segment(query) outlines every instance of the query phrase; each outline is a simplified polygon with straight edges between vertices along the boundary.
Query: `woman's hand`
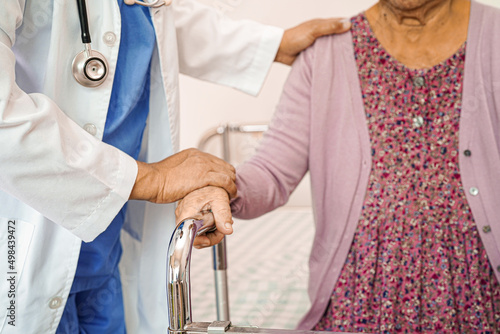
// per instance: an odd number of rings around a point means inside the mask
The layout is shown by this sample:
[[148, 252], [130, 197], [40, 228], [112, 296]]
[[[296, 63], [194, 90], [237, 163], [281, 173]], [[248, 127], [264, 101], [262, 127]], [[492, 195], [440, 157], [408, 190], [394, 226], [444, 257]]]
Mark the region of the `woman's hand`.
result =
[[349, 30], [351, 26], [350, 20], [346, 19], [334, 19], [316, 19], [305, 22], [293, 28], [285, 30], [279, 49], [276, 56], [275, 61], [280, 62], [287, 65], [291, 65], [300, 52], [313, 44], [316, 39], [322, 36], [333, 34], [338, 34], [343, 33]]
[[234, 167], [228, 163], [214, 156], [195, 149], [188, 149], [171, 156], [159, 162], [150, 164], [141, 162], [137, 162], [138, 166], [138, 173], [135, 184], [130, 195], [130, 199], [146, 200], [156, 203], [169, 203], [177, 201], [183, 198], [192, 191], [208, 186], [214, 186], [223, 188], [231, 198], [235, 197], [237, 192], [235, 182], [236, 176]]
[[[199, 189], [192, 192], [179, 202], [176, 211], [177, 223], [187, 218], [193, 218], [200, 217], [202, 212], [211, 211], [214, 219], [217, 230], [197, 237], [194, 241], [194, 247], [199, 248], [209, 247], [218, 243], [222, 240], [225, 235], [233, 234], [232, 226], [233, 222], [232, 218], [228, 193], [224, 189], [217, 187], [210, 186]], [[206, 221], [204, 227], [213, 222]]]

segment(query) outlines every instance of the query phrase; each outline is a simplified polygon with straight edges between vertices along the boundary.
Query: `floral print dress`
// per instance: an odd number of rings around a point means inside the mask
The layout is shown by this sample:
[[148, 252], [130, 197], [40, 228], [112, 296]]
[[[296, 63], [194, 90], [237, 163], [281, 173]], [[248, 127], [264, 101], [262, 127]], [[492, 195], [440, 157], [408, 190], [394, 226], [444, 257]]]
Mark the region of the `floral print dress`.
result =
[[361, 215], [349, 254], [333, 292], [329, 306], [314, 330], [345, 331], [367, 333], [500, 333], [500, 287], [489, 262], [478, 232], [462, 186], [459, 165], [459, 130], [465, 55], [465, 45], [447, 60], [429, 69], [421, 70], [409, 69], [390, 56], [375, 37], [363, 13], [352, 19], [353, 40], [372, 151], [372, 169]]

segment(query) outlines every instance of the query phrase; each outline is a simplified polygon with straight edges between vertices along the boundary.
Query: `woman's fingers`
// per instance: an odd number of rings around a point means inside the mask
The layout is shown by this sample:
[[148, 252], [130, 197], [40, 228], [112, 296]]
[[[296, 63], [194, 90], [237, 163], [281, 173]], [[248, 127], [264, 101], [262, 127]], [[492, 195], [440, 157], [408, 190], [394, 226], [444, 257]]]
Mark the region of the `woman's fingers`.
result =
[[199, 217], [202, 212], [206, 220], [204, 227], [210, 223], [207, 218], [206, 212], [210, 209], [217, 230], [197, 237], [194, 242], [194, 246], [198, 248], [208, 247], [219, 243], [225, 235], [230, 235], [233, 231], [232, 224], [233, 224], [228, 193], [222, 188], [212, 186], [196, 190], [189, 194], [181, 201], [180, 201], [176, 210], [177, 223], [187, 218]]

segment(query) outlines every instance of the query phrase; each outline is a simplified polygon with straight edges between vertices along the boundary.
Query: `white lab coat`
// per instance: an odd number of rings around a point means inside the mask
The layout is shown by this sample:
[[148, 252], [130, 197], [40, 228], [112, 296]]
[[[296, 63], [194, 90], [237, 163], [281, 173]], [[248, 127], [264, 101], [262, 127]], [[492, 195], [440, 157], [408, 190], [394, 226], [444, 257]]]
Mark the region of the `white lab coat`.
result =
[[[120, 13], [116, 0], [87, 0], [93, 48], [104, 54], [109, 62], [110, 71], [106, 82], [98, 88], [85, 88], [76, 83], [71, 74], [71, 63], [74, 56], [83, 50], [75, 0], [3, 0], [0, 12], [0, 226], [0, 308], [0, 333], [54, 333], [60, 320], [76, 269], [81, 240], [91, 241], [104, 230], [127, 200], [135, 179], [137, 168], [135, 161], [125, 154], [101, 142], [116, 66], [120, 37]], [[258, 92], [277, 49], [283, 30], [248, 22], [231, 22], [193, 0], [177, 0], [170, 6], [151, 10], [157, 41], [152, 64], [150, 111], [141, 157], [145, 161], [158, 161], [178, 150], [178, 72], [234, 87], [254, 95]], [[128, 333], [165, 333], [168, 322], [165, 296], [166, 272], [166, 250], [174, 224], [174, 205], [157, 205], [132, 201], [122, 234], [124, 254], [120, 266], [125, 298]], [[107, 301], [104, 295], [95, 302], [93, 309], [84, 310], [88, 317]], [[14, 249], [15, 262], [8, 262], [8, 255]], [[15, 316], [7, 309], [12, 302], [15, 308]]]

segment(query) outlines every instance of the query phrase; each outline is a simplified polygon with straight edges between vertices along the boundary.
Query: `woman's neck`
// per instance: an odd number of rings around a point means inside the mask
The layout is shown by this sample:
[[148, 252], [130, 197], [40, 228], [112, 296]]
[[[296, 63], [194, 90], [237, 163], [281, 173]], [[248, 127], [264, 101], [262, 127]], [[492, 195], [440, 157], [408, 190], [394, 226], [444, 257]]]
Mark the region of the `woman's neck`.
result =
[[381, 0], [376, 6], [380, 12], [388, 22], [387, 23], [404, 28], [411, 29], [416, 27], [423, 28], [428, 27], [441, 19], [447, 20], [452, 11], [451, 6], [455, 1], [451, 0], [433, 0], [419, 4], [410, 5], [411, 1], [409, 1], [404, 5], [398, 5], [398, 3], [389, 0], [387, 1]]
[[366, 16], [374, 33], [384, 48], [395, 58], [410, 68], [429, 68], [445, 60], [455, 53], [466, 40], [470, 10], [470, 2], [466, 0], [430, 0], [426, 2], [418, 0], [382, 0], [367, 11]]

